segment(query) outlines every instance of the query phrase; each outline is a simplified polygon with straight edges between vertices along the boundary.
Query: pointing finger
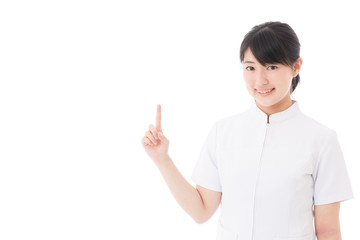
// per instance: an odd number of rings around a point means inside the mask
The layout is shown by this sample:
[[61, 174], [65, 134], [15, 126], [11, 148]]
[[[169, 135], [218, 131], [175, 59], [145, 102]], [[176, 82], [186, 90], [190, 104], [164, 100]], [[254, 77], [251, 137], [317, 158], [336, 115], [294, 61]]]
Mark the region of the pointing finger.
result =
[[156, 130], [161, 131], [162, 131], [161, 128], [161, 106], [159, 103], [157, 106], [156, 122]]

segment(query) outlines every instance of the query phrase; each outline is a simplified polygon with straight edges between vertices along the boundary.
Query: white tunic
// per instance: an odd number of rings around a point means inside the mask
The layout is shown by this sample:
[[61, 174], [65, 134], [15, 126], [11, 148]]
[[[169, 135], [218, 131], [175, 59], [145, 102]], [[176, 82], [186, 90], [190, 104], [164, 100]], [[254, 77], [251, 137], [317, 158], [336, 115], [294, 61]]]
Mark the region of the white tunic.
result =
[[248, 110], [236, 115], [219, 120], [213, 125], [202, 149], [191, 178], [196, 184], [214, 191], [222, 192], [221, 209], [217, 240], [315, 240], [315, 231], [313, 221], [313, 206], [347, 200], [354, 197], [347, 170], [336, 132], [302, 113], [299, 108], [297, 100], [293, 100], [292, 106], [281, 112], [271, 114], [267, 124], [267, 115], [257, 107], [254, 101]]

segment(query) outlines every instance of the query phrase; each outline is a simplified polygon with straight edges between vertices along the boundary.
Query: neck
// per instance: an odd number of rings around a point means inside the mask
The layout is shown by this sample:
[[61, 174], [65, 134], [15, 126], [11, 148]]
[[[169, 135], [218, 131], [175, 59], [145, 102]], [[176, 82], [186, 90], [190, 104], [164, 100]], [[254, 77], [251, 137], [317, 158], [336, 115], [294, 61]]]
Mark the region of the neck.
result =
[[283, 111], [290, 107], [294, 102], [290, 97], [285, 99], [273, 105], [266, 107], [261, 105], [257, 103], [256, 104], [262, 111], [268, 115], [268, 123], [269, 121], [269, 116], [272, 114]]

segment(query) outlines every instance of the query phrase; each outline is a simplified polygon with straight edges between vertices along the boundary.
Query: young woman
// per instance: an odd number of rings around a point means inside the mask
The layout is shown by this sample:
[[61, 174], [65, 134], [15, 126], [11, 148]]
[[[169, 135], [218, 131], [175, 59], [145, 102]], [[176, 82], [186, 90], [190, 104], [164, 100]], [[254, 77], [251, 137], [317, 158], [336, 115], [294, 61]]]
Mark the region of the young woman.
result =
[[156, 126], [151, 125], [142, 140], [142, 146], [158, 167], [175, 198], [183, 209], [198, 223], [203, 223], [211, 217], [221, 203], [221, 211], [218, 228], [217, 240], [312, 240], [341, 239], [339, 216], [340, 202], [354, 197], [336, 132], [302, 113], [296, 100], [290, 99], [300, 80], [299, 73], [303, 62], [300, 56], [300, 43], [293, 29], [287, 24], [279, 22], [267, 22], [252, 28], [245, 36], [240, 48], [240, 59], [243, 66], [243, 76], [248, 90], [254, 101], [248, 110], [233, 116], [219, 120], [212, 126], [191, 178], [197, 184], [195, 188], [180, 174], [168, 154], [169, 140], [163, 135], [161, 127], [161, 105], [157, 106]]

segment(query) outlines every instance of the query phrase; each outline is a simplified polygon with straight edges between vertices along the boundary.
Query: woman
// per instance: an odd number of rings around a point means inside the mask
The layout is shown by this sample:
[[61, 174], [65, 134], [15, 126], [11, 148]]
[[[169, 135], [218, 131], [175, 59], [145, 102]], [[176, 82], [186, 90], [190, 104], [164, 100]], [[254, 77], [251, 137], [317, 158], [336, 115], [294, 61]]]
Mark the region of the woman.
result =
[[213, 126], [202, 149], [191, 179], [197, 184], [195, 188], [184, 179], [175, 166], [168, 154], [169, 140], [163, 135], [161, 127], [161, 106], [157, 107], [156, 126], [151, 125], [142, 140], [142, 145], [158, 167], [178, 203], [198, 223], [203, 223], [211, 217], [221, 203], [222, 207], [219, 222], [217, 240], [267, 240], [271, 239], [284, 240], [310, 240], [341, 239], [339, 216], [340, 202], [353, 197], [350, 182], [336, 132], [302, 113], [296, 100], [290, 99], [300, 80], [299, 74], [302, 64], [302, 59], [299, 55], [300, 51], [300, 43], [294, 31], [288, 24], [277, 22], [267, 22], [253, 28], [244, 38], [240, 48], [240, 59], [243, 66], [243, 75], [248, 91], [255, 100], [248, 110], [233, 116], [219, 120]]

